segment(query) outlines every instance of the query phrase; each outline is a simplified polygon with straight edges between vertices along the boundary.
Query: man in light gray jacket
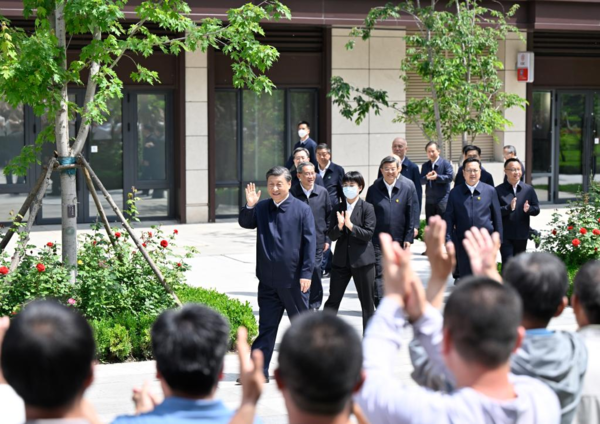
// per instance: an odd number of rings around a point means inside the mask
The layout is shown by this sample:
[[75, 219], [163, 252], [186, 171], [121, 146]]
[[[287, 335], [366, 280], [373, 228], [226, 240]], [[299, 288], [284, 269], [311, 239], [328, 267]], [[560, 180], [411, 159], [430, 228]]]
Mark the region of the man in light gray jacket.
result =
[[588, 367], [584, 382], [581, 400], [576, 413], [574, 424], [600, 424], [600, 300], [600, 261], [590, 261], [579, 270], [574, 279], [574, 292], [572, 298], [572, 305], [579, 328], [579, 333], [584, 340], [588, 351]]

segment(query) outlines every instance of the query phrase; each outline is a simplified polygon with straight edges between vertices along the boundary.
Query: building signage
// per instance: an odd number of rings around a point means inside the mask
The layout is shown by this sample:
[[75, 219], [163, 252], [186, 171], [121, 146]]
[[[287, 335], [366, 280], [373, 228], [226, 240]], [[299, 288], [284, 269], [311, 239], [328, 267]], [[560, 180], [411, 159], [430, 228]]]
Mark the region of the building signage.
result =
[[518, 81], [530, 83], [534, 81], [534, 52], [518, 52], [517, 67], [517, 73]]

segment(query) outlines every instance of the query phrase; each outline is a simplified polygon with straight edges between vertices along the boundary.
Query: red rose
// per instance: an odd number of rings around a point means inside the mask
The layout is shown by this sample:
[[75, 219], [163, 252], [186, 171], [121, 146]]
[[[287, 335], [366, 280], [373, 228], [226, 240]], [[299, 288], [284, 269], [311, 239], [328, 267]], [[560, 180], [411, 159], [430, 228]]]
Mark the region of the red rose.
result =
[[143, 243], [142, 245], [145, 249], [147, 247], [146, 243]]
[[182, 263], [177, 263], [178, 268], [179, 267], [182, 267]]
[[591, 232], [595, 235], [600, 235], [600, 231], [599, 229], [595, 229]]
[[120, 232], [115, 232], [115, 236], [116, 238], [120, 238], [121, 234]]
[[168, 245], [168, 241], [166, 240], [162, 240], [160, 243], [160, 245], [164, 248], [166, 248]]
[[152, 232], [148, 232], [148, 236], [150, 239], [153, 235]]
[[578, 239], [573, 239], [572, 242], [573, 246], [578, 247], [581, 243], [582, 242]]
[[598, 222], [600, 223], [600, 218], [598, 218]]
[[177, 229], [173, 229], [175, 230], [173, 231], [176, 236], [178, 234], [178, 230]]
[[51, 246], [52, 248], [54, 244], [52, 242], [48, 242], [47, 245], [47, 247], [51, 248]]
[[45, 265], [41, 263], [38, 263], [36, 266], [37, 269], [40, 273], [45, 271], [46, 269]]
[[9, 269], [5, 266], [1, 266], [3, 267], [0, 267], [0, 274], [5, 275], [9, 273]]
[[98, 244], [97, 243], [97, 241], [95, 240], [91, 243], [94, 245]]
[[582, 227], [583, 228], [580, 228], [579, 232], [583, 235], [585, 235], [587, 233], [587, 229]]
[[556, 235], [557, 234], [557, 230], [555, 229], [553, 229], [552, 232], [553, 235]]
[[567, 228], [568, 230], [572, 230], [573, 228], [573, 226], [568, 226]]

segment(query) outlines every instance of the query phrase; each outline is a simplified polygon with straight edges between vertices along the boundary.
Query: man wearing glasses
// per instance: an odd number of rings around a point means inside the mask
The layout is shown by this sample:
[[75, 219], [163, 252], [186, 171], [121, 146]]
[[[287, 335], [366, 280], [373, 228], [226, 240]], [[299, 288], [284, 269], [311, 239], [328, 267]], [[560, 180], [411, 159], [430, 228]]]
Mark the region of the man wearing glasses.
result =
[[504, 165], [504, 170], [506, 177], [504, 182], [496, 187], [496, 190], [501, 210], [504, 233], [503, 242], [501, 246], [501, 253], [503, 266], [507, 263], [510, 258], [526, 251], [527, 241], [529, 237], [530, 225], [530, 216], [537, 216], [540, 212], [539, 202], [535, 191], [533, 187], [521, 181], [523, 171], [521, 163], [517, 158], [509, 158]]
[[503, 232], [502, 218], [497, 194], [493, 186], [480, 182], [481, 172], [481, 162], [474, 158], [468, 158], [463, 163], [463, 174], [465, 182], [454, 187], [450, 193], [444, 218], [447, 224], [447, 240], [450, 242], [453, 231], [455, 230], [457, 262], [460, 277], [463, 278], [472, 274], [469, 258], [463, 245], [466, 231], [473, 227], [484, 228], [490, 233], [498, 232], [501, 240]]

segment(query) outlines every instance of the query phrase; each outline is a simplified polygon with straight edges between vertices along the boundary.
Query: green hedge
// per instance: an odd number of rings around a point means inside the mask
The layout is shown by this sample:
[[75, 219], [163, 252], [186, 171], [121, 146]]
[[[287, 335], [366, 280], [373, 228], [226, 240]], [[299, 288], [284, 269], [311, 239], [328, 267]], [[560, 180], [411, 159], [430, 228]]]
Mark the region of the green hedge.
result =
[[[97, 348], [97, 357], [100, 362], [107, 363], [152, 359], [150, 330], [156, 316], [152, 315], [134, 315], [129, 313], [115, 315], [113, 317], [89, 321], [95, 333]], [[227, 318], [231, 326], [230, 341], [230, 349], [234, 346], [238, 327], [243, 326], [248, 329], [248, 338], [250, 343], [258, 333], [258, 327], [251, 307], [248, 302], [243, 303], [215, 290], [186, 286], [176, 288], [177, 294], [183, 303], [200, 303], [212, 308]]]

